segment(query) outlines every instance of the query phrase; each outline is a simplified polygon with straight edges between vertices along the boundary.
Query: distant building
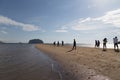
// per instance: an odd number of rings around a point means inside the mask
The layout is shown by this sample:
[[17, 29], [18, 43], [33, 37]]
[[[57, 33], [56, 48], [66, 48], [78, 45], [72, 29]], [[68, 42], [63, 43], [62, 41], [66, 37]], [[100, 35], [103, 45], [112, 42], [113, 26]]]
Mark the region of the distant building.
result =
[[30, 39], [28, 43], [31, 44], [43, 44], [44, 42], [42, 40], [38, 39], [32, 39], [31, 41]]

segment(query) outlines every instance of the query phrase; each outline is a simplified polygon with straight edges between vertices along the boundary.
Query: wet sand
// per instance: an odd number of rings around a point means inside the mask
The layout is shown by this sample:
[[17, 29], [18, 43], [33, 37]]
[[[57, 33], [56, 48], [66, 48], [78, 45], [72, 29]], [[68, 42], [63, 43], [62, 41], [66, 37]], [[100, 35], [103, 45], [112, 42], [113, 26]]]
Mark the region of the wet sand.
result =
[[59, 47], [55, 47], [52, 45], [42, 45], [38, 44], [37, 46], [36, 44], [36, 47], [46, 53], [52, 58], [62, 65], [63, 69], [64, 67], [66, 71], [67, 70], [68, 73], [66, 75], [72, 74], [73, 77], [76, 77], [76, 80], [120, 80], [120, 52], [114, 52], [114, 50], [110, 49], [106, 51], [102, 51], [102, 49], [94, 48], [78, 47], [77, 46], [77, 50], [70, 51], [72, 47], [70, 46]]
[[66, 79], [61, 71], [63, 71], [61, 67], [54, 61], [49, 57], [47, 56], [37, 49], [36, 49], [34, 45], [26, 44], [1, 44], [0, 47], [0, 80], [64, 80], [68, 79], [66, 76]]

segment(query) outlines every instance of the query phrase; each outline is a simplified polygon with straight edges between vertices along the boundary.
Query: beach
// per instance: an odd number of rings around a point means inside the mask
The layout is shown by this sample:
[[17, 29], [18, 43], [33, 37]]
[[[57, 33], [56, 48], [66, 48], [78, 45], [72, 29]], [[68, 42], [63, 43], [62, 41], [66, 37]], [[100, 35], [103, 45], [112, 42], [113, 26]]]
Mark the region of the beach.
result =
[[64, 68], [65, 72], [67, 72], [66, 75], [70, 75], [75, 78], [77, 79], [75, 80], [120, 80], [120, 52], [114, 52], [114, 50], [110, 49], [109, 49], [106, 51], [102, 51], [102, 49], [101, 48], [97, 48], [81, 47], [77, 47], [77, 49], [75, 50], [71, 50], [72, 48], [72, 46], [62, 46], [64, 47], [60, 46], [58, 47], [51, 45], [47, 45], [37, 44], [36, 47], [49, 56], [54, 60], [57, 62]]

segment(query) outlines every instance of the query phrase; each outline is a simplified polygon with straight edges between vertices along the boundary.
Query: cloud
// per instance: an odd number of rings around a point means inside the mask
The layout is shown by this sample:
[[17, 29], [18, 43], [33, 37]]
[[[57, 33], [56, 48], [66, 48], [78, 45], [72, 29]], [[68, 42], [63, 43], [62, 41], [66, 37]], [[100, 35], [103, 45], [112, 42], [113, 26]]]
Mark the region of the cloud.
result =
[[31, 24], [27, 24], [19, 22], [18, 22], [7, 17], [1, 16], [0, 17], [0, 24], [9, 25], [16, 26], [21, 28], [25, 31], [33, 31], [40, 30], [39, 27]]
[[79, 25], [72, 26], [72, 29], [75, 30], [92, 30], [97, 28], [94, 26], [87, 25], [83, 24], [79, 24]]
[[67, 31], [68, 27], [64, 26], [60, 27], [62, 28], [56, 30], [55, 32], [68, 32], [68, 29]]
[[0, 33], [7, 34], [7, 32], [5, 31], [0, 31], [2, 32]]
[[61, 29], [59, 30], [54, 31], [56, 32], [69, 32], [67, 30]]
[[71, 28], [73, 30], [92, 30], [104, 28], [108, 28], [112, 26], [113, 27], [120, 28], [120, 9], [116, 9], [118, 10], [109, 11], [105, 13], [105, 15], [98, 17], [93, 18], [95, 17], [82, 18], [78, 19], [79, 20], [74, 20], [74, 21], [64, 25], [64, 27], [69, 27], [66, 29]]
[[104, 16], [97, 18], [94, 20], [101, 21], [106, 24], [110, 24], [114, 26], [115, 27], [119, 27], [120, 29], [120, 9], [118, 9], [116, 10], [107, 12]]

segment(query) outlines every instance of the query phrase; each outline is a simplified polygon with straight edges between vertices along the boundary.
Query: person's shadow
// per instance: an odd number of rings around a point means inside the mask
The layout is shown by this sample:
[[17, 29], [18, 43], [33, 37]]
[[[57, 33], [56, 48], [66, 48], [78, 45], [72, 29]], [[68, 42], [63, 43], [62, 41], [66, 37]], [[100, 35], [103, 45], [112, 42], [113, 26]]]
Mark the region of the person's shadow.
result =
[[72, 50], [70, 50], [66, 52], [71, 52], [75, 49], [70, 49]]
[[104, 51], [108, 51], [105, 49], [101, 50]]
[[115, 52], [120, 52], [119, 50], [115, 50]]

